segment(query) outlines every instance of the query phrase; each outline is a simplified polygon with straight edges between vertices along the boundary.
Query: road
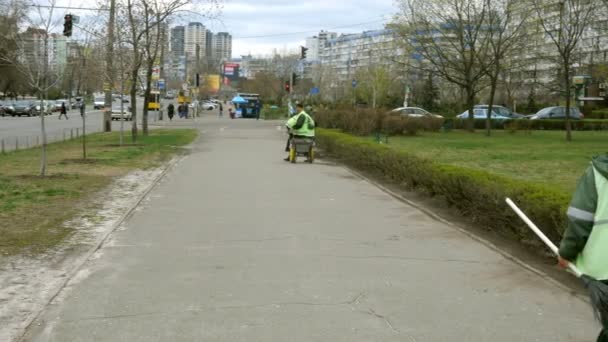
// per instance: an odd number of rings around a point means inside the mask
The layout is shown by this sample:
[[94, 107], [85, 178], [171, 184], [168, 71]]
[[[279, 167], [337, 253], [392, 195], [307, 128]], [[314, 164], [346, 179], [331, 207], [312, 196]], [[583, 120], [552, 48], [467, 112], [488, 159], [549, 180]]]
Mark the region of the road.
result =
[[284, 137], [276, 122], [219, 119], [208, 116], [197, 121], [203, 137], [192, 146], [191, 153], [168, 173], [138, 209], [83, 268], [26, 333], [24, 341], [372, 341], [494, 341], [594, 341], [598, 328], [587, 304], [551, 282], [513, 262], [486, 245], [396, 199], [343, 168], [326, 161], [310, 165], [302, 163], [294, 165], [282, 161]]
[[[41, 142], [40, 117], [8, 117], [0, 117], [0, 140], [5, 139], [5, 150], [12, 150], [17, 146], [21, 148], [34, 145], [36, 141]], [[57, 112], [45, 117], [45, 124], [49, 141], [50, 142], [62, 140], [64, 137], [69, 138], [71, 134], [76, 135], [77, 128], [81, 132], [82, 127], [82, 123], [79, 110], [73, 109], [68, 112], [68, 120], [58, 120], [59, 113]], [[99, 110], [93, 110], [92, 105], [88, 105], [86, 125], [86, 131], [90, 133], [102, 131], [103, 125], [103, 112]], [[157, 112], [149, 111], [149, 123], [154, 123], [157, 119]], [[112, 128], [115, 132], [120, 129], [120, 121], [113, 121]], [[142, 108], [144, 99], [138, 98], [138, 108]], [[129, 130], [131, 126], [131, 122], [125, 122], [126, 129]], [[141, 113], [138, 117], [138, 122], [141, 126]], [[125, 108], [129, 105], [125, 103]]]

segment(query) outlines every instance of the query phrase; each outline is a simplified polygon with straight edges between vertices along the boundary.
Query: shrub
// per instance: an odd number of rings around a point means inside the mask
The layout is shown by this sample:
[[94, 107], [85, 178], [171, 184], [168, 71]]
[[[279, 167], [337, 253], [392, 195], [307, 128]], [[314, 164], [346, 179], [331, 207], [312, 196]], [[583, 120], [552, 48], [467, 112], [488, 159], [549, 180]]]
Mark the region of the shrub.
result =
[[417, 134], [419, 130], [421, 130], [424, 126], [425, 118], [409, 117], [402, 117], [403, 127], [404, 132], [408, 135], [412, 136]]
[[382, 132], [388, 135], [399, 135], [403, 133], [404, 129], [404, 122], [403, 118], [399, 115], [387, 115], [383, 120], [381, 125], [382, 129]]
[[536, 240], [530, 231], [503, 201], [507, 197], [512, 198], [529, 217], [544, 230], [547, 235], [555, 241], [560, 238], [566, 225], [565, 211], [569, 200], [568, 194], [546, 186], [527, 181], [516, 180], [475, 169], [442, 164], [416, 156], [407, 152], [331, 130], [318, 130], [317, 141], [326, 153], [338, 157], [345, 163], [355, 168], [371, 173], [375, 176], [401, 184], [410, 189], [418, 190], [433, 196], [441, 196], [445, 201], [475, 222], [486, 228], [509, 233], [520, 239], [529, 238], [530, 242]]

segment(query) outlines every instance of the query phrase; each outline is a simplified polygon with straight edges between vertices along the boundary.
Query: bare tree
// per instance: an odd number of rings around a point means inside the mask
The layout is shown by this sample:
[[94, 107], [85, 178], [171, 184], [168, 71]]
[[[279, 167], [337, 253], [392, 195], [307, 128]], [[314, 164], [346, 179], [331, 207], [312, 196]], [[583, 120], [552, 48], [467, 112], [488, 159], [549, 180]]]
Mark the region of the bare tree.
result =
[[24, 33], [20, 33], [10, 38], [16, 40], [18, 53], [12, 56], [8, 55], [3, 56], [4, 63], [15, 65], [20, 74], [31, 90], [35, 92], [39, 97], [40, 101], [40, 117], [42, 141], [40, 166], [39, 173], [42, 177], [46, 175], [47, 165], [47, 137], [45, 125], [45, 102], [48, 90], [56, 85], [61, 79], [56, 75], [52, 75], [53, 70], [49, 70], [49, 41], [51, 38], [51, 31], [54, 25], [53, 16], [56, 0], [50, 0], [48, 9], [39, 7], [35, 8], [32, 15], [23, 17], [25, 21], [29, 26]]
[[597, 6], [595, 1], [583, 0], [560, 0], [556, 3], [543, 0], [533, 0], [532, 2], [539, 21], [546, 35], [554, 45], [558, 53], [562, 80], [562, 93], [566, 100], [565, 112], [566, 118], [566, 137], [567, 141], [572, 141], [570, 112], [572, 93], [571, 89], [572, 69], [572, 65], [574, 61], [574, 55], [578, 45], [587, 29], [593, 16]]
[[522, 2], [515, 0], [487, 0], [489, 35], [489, 59], [480, 62], [489, 64], [486, 69], [487, 74], [490, 80], [490, 90], [488, 108], [486, 122], [486, 135], [491, 136], [491, 119], [497, 87], [501, 73], [514, 56], [514, 52], [521, 52], [520, 47], [518, 45], [522, 43], [525, 33], [523, 27], [527, 20], [528, 16], [526, 9], [521, 7]]
[[402, 42], [408, 52], [415, 54], [420, 62], [408, 57], [404, 63], [413, 68], [417, 68], [426, 73], [431, 73], [457, 86], [464, 92], [469, 113], [468, 129], [474, 131], [474, 110], [475, 98], [483, 86], [481, 81], [486, 77], [488, 63], [480, 63], [489, 59], [489, 30], [487, 25], [488, 17], [487, 1], [483, 0], [399, 0], [401, 12], [396, 21], [392, 26], [402, 38]]

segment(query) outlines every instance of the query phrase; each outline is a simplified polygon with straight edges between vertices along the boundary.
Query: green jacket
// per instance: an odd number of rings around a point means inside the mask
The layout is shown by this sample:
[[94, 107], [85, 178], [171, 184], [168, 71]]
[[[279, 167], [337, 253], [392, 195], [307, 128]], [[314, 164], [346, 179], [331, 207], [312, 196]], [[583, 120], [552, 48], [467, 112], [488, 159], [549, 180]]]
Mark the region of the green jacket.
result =
[[560, 245], [559, 253], [562, 258], [573, 261], [582, 272], [599, 280], [608, 280], [608, 153], [593, 158], [591, 164], [580, 179], [567, 212], [568, 220], [568, 225]]
[[304, 111], [303, 111], [298, 114], [292, 117], [288, 120], [286, 125], [291, 131], [291, 133], [297, 136], [314, 137], [315, 135], [315, 123], [311, 116]]

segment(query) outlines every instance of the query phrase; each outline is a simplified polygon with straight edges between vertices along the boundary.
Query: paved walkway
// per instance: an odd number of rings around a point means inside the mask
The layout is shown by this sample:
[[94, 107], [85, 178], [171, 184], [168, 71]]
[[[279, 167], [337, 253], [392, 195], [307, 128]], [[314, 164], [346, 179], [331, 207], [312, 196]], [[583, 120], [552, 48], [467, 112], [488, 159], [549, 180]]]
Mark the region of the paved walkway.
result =
[[593, 341], [598, 329], [586, 304], [463, 234], [398, 201], [341, 168], [327, 163], [291, 165], [282, 161], [284, 138], [274, 123], [250, 120], [221, 120], [208, 117], [201, 120], [202, 139], [192, 148], [192, 153], [169, 173], [135, 214], [90, 261], [27, 333], [25, 341], [305, 341], [494, 341]]

